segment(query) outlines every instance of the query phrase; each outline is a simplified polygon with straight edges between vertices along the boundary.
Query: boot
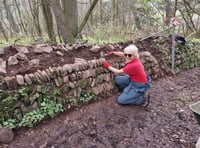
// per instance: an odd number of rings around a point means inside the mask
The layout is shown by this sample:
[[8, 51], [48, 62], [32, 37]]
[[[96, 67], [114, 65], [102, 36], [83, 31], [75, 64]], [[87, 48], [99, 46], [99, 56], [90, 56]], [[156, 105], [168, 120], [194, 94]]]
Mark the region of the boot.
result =
[[146, 107], [149, 105], [150, 99], [150, 95], [147, 91], [144, 96], [144, 101], [141, 106]]

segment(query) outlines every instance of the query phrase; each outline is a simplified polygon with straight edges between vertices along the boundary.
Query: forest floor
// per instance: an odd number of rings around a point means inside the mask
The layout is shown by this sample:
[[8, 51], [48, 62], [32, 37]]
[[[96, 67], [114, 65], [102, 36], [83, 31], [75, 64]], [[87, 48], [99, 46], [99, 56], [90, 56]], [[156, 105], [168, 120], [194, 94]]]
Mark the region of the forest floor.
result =
[[[194, 147], [200, 135], [200, 128], [192, 112], [189, 108], [189, 105], [198, 101], [200, 97], [200, 67], [195, 68], [190, 70], [186, 70], [173, 76], [169, 76], [153, 81], [149, 92], [151, 96], [149, 107], [145, 108], [141, 106], [132, 106], [134, 105], [122, 106], [117, 104], [116, 99], [120, 92], [116, 92], [110, 98], [101, 98], [100, 100], [76, 109], [69, 111], [63, 112], [53, 119], [46, 120], [34, 127], [29, 129], [27, 128], [22, 128], [14, 131], [15, 133], [15, 138], [10, 144], [0, 144], [0, 147], [7, 148], [41, 148], [45, 147], [74, 148], [190, 148]], [[12, 66], [12, 71], [16, 74], [20, 70], [19, 66], [15, 71]], [[53, 58], [51, 56], [50, 62]], [[8, 72], [11, 76], [13, 74]]]
[[11, 143], [2, 145], [1, 147], [16, 148], [27, 148], [50, 147], [77, 148], [155, 148], [191, 148], [195, 146], [197, 140], [200, 135], [200, 128], [192, 112], [189, 108], [189, 105], [199, 100], [200, 94], [199, 89], [200, 91], [200, 66], [191, 70], [184, 71], [172, 77], [167, 77], [153, 82], [150, 90], [151, 98], [149, 106], [146, 108], [139, 106], [121, 106], [116, 103], [116, 99], [118, 92], [109, 98], [105, 98], [101, 100], [69, 112], [64, 112], [53, 119], [44, 121], [34, 128], [28, 129], [25, 128], [15, 131], [15, 138]]

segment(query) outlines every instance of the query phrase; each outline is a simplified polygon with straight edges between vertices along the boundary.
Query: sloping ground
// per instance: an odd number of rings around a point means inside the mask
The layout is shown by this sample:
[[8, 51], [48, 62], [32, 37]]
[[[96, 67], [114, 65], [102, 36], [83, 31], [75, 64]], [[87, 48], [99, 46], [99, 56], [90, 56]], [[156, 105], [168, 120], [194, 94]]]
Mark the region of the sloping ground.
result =
[[75, 148], [145, 148], [191, 148], [195, 146], [197, 140], [200, 135], [200, 129], [198, 124], [189, 108], [189, 104], [199, 101], [200, 95], [200, 66], [191, 70], [184, 71], [172, 77], [168, 77], [152, 82], [152, 86], [150, 90], [151, 98], [151, 104], [146, 108], [138, 106], [121, 106], [116, 103], [116, 98], [118, 94], [113, 94], [113, 96], [91, 104], [70, 112], [66, 112], [51, 120], [45, 121], [34, 128], [30, 129], [22, 129], [15, 132], [15, 139], [9, 144], [2, 144], [1, 147], [17, 148], [32, 147], [52, 147]]

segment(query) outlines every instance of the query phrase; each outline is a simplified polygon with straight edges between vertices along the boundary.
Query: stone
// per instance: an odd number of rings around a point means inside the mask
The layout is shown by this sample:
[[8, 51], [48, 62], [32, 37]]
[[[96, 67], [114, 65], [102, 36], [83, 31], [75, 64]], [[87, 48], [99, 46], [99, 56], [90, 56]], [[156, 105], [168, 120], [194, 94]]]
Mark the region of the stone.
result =
[[74, 74], [69, 75], [69, 80], [72, 81], [76, 81], [77, 79], [76, 74], [72, 73]]
[[7, 73], [6, 68], [6, 61], [3, 61], [0, 57], [0, 74], [6, 74]]
[[37, 70], [38, 75], [39, 73], [39, 78], [43, 81], [47, 81], [47, 80], [46, 76], [44, 76], [41, 70]]
[[63, 80], [59, 77], [56, 79], [55, 78], [55, 83], [57, 87], [59, 87], [63, 84]]
[[55, 53], [60, 56], [64, 56], [64, 54], [62, 52], [58, 51]]
[[28, 60], [27, 56], [23, 53], [18, 53], [14, 55], [18, 60], [27, 61]]
[[8, 128], [9, 127], [3, 128], [0, 127], [0, 143], [10, 143], [14, 138], [14, 131], [13, 133], [12, 129]]
[[53, 76], [50, 70], [48, 69], [45, 70], [45, 71], [49, 79], [53, 79]]
[[24, 85], [24, 77], [21, 75], [16, 75], [16, 80], [19, 86], [20, 85]]
[[17, 84], [15, 76], [9, 77], [10, 76], [6, 77], [5, 76], [5, 81], [8, 88], [9, 89], [13, 90], [11, 89], [17, 89], [18, 88], [18, 84]]
[[88, 78], [92, 75], [90, 75], [90, 71], [88, 70], [84, 71], [82, 73], [83, 80], [84, 79]]
[[150, 52], [140, 52], [139, 55], [142, 56], [148, 56], [146, 57], [151, 56], [152, 56]]
[[99, 51], [100, 50], [100, 46], [96, 45], [89, 49], [90, 51], [95, 53]]
[[55, 68], [56, 75], [59, 77], [61, 76], [62, 67], [61, 66], [57, 66], [59, 67]]
[[114, 50], [116, 48], [112, 45], [110, 44], [108, 45], [109, 49]]
[[104, 75], [104, 80], [108, 82], [111, 81], [110, 74], [110, 73]]
[[73, 49], [73, 47], [68, 45], [67, 43], [65, 46], [66, 49], [71, 50]]
[[40, 61], [39, 59], [34, 59], [30, 61], [29, 60], [29, 65], [33, 67], [39, 67]]
[[73, 82], [69, 82], [69, 87], [71, 88], [75, 88], [75, 83]]
[[38, 48], [48, 46], [48, 44], [38, 44], [34, 47]]
[[47, 47], [42, 47], [42, 51], [48, 53], [49, 53], [54, 50], [49, 46], [45, 46]]
[[34, 48], [33, 52], [36, 53], [41, 54], [39, 53], [43, 53], [43, 49], [41, 47], [37, 47], [35, 48]]
[[34, 72], [34, 78], [35, 78], [37, 83], [42, 83], [42, 79], [39, 73], [38, 72]]
[[72, 66], [68, 64], [64, 64], [66, 65], [62, 66], [62, 70], [63, 74], [61, 75], [65, 76], [67, 74], [72, 72]]
[[79, 68], [79, 64], [78, 63], [74, 63], [72, 66], [72, 70], [75, 71], [79, 71], [80, 69]]
[[87, 61], [85, 59], [81, 58], [75, 58], [74, 61], [74, 63], [86, 63]]
[[28, 74], [28, 75], [32, 82], [36, 82], [36, 80], [34, 76], [34, 74], [30, 73], [32, 74]]
[[50, 79], [46, 72], [43, 70], [41, 74], [42, 74], [43, 77], [45, 77], [46, 81], [50, 81]]
[[5, 53], [5, 49], [4, 48], [0, 48], [0, 55], [6, 54]]
[[19, 63], [17, 62], [19, 62], [15, 56], [10, 56], [8, 59], [8, 65], [15, 65]]
[[93, 86], [92, 91], [95, 95], [99, 95], [100, 92], [99, 87], [94, 87]]
[[17, 46], [15, 47], [18, 52], [21, 53], [25, 53], [23, 54], [29, 53], [29, 51], [26, 47], [22, 46]]
[[96, 81], [97, 80], [93, 79], [91, 85], [91, 87], [94, 87], [96, 85]]
[[64, 84], [65, 83], [69, 82], [69, 77], [68, 76], [64, 76], [63, 79]]

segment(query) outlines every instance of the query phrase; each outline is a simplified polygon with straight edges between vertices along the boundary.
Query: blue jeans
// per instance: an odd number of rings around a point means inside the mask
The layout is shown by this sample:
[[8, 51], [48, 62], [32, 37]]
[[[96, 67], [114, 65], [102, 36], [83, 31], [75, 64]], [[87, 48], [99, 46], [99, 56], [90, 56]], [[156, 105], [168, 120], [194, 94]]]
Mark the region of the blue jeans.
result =
[[128, 104], [132, 104], [139, 105], [143, 103], [144, 101], [144, 95], [146, 91], [150, 88], [151, 80], [150, 76], [149, 78], [148, 76], [148, 82], [146, 83], [141, 83], [131, 82], [131, 80], [129, 76], [128, 75], [124, 75], [122, 76], [116, 76], [115, 78], [115, 82], [119, 87], [123, 88], [123, 92], [117, 99], [118, 104], [124, 105]]

